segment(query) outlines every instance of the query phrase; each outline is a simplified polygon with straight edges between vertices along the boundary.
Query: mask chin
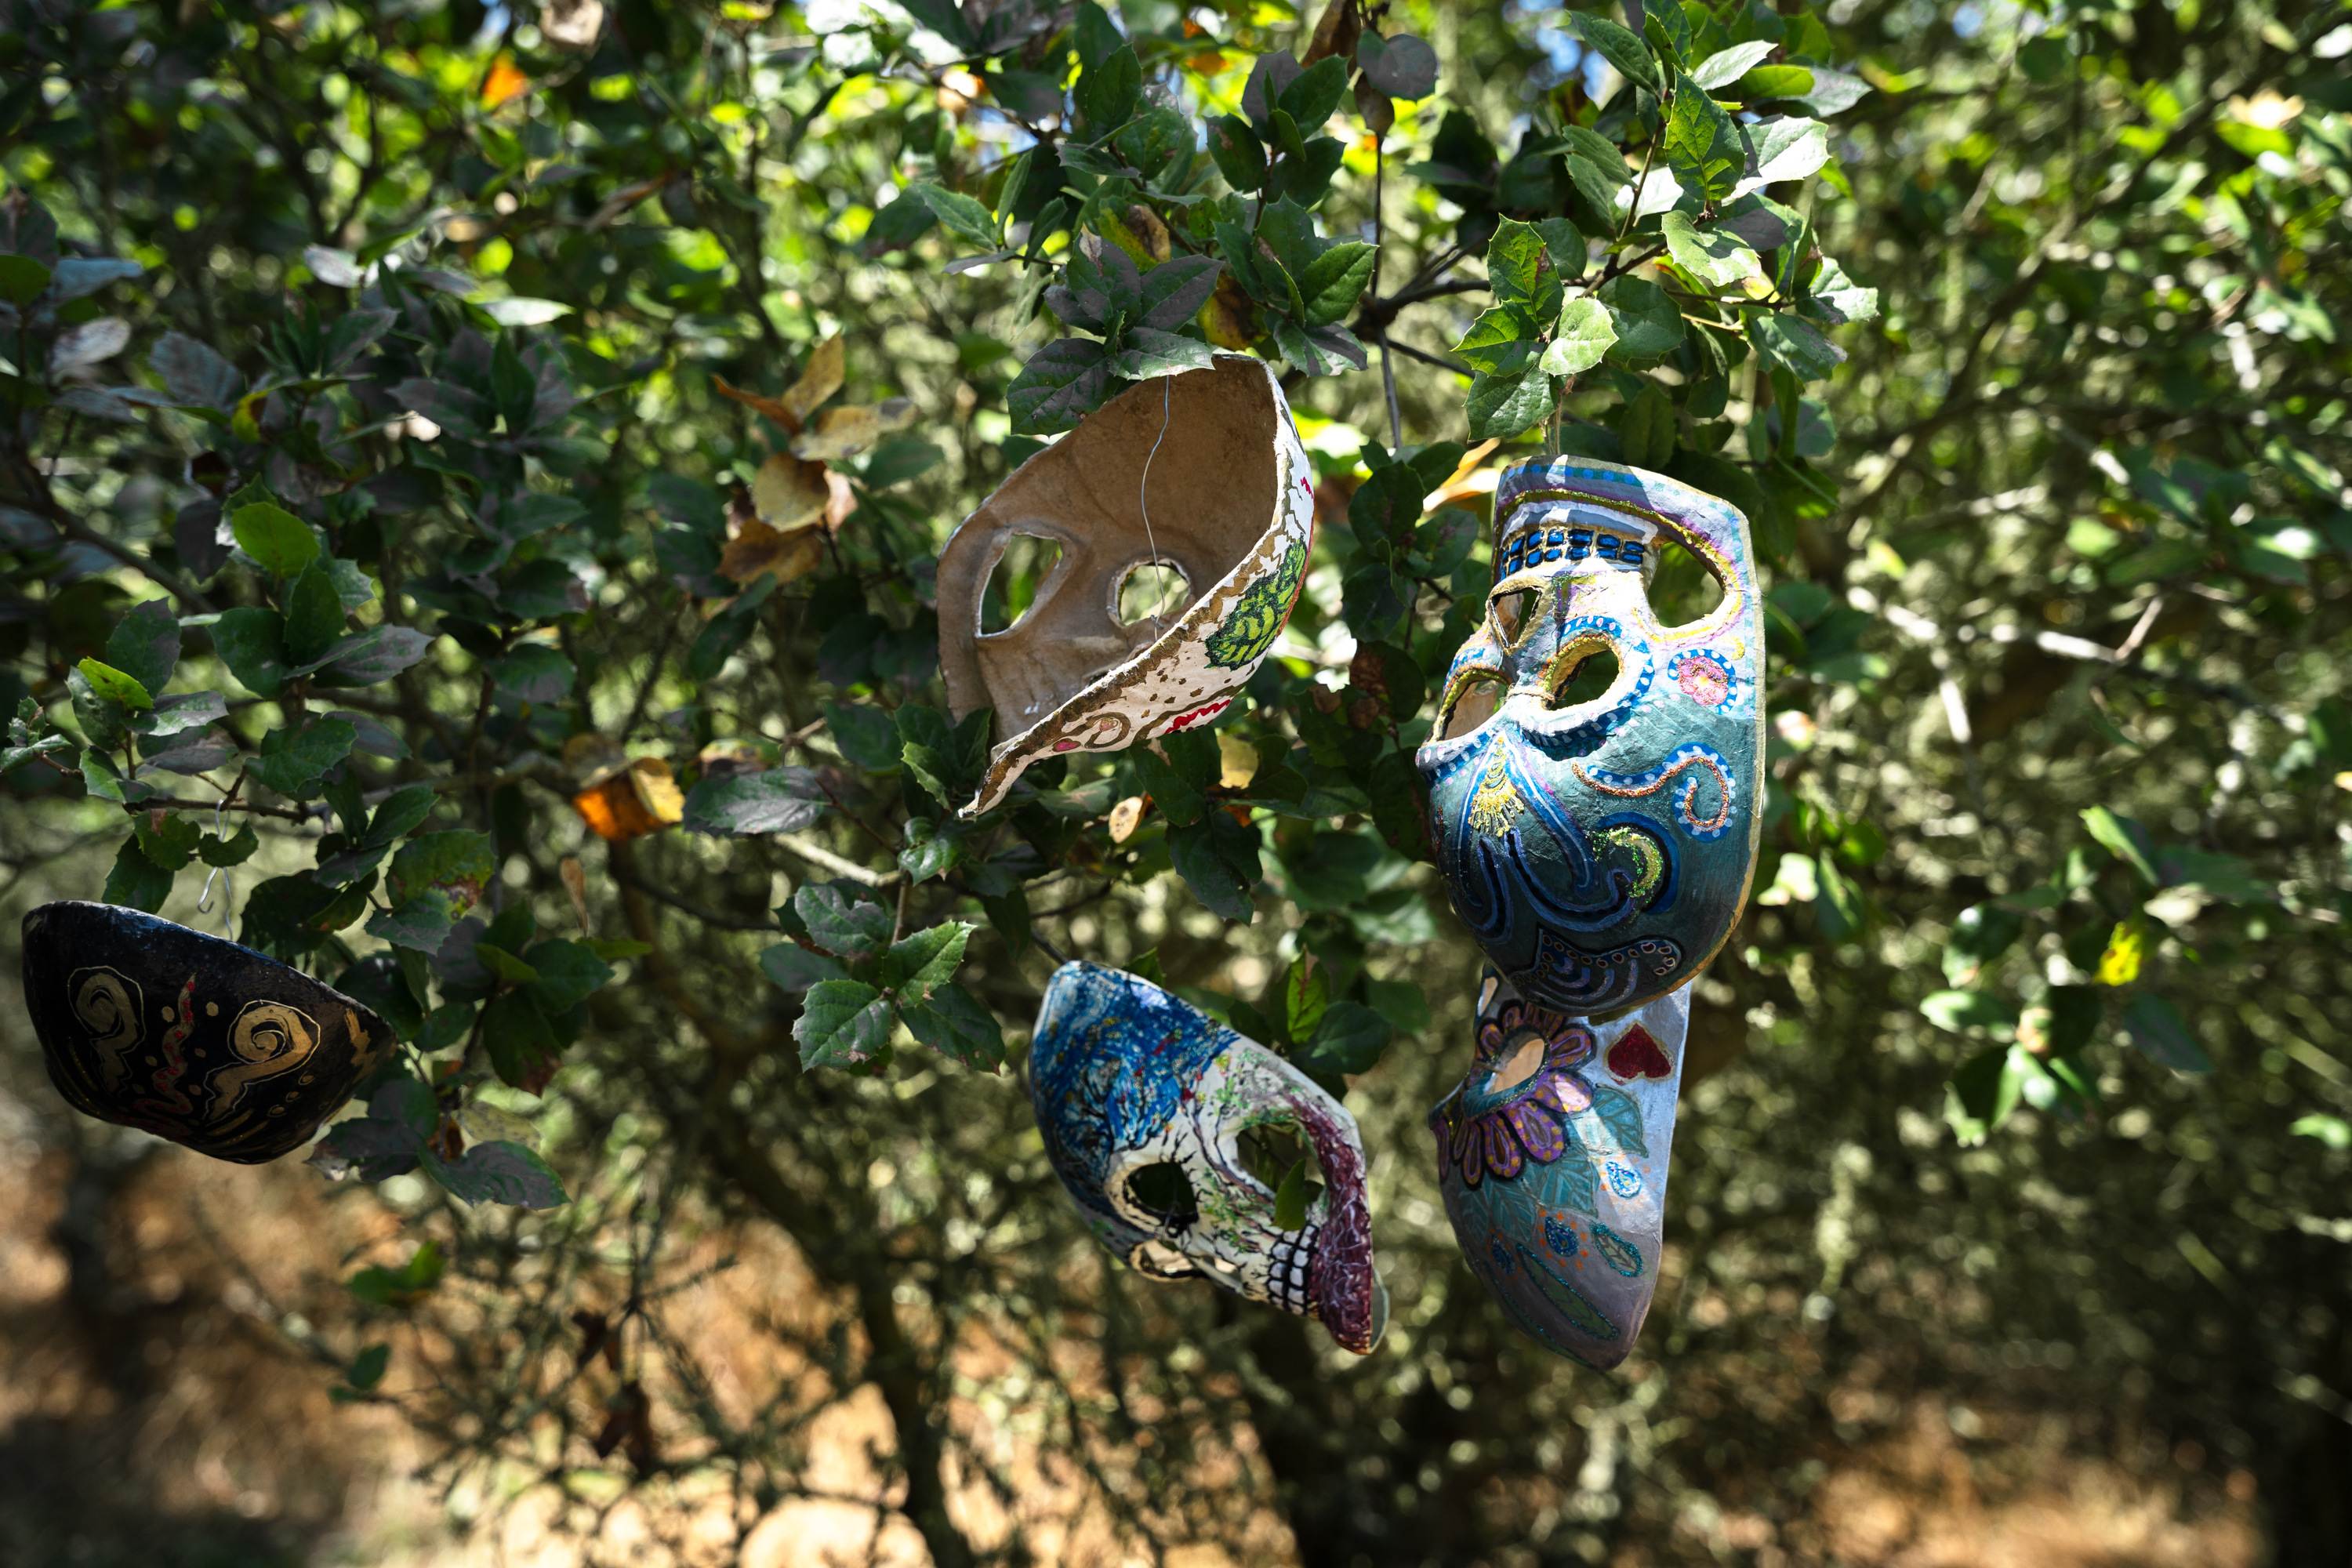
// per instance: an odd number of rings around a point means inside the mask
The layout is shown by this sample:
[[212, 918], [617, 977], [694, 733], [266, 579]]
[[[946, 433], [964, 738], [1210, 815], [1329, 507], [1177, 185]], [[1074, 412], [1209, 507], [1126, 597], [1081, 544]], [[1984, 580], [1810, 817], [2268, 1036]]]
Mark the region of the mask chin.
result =
[[[1032, 763], [1074, 751], [1116, 751], [1213, 720], [1273, 647], [1304, 580], [1314, 518], [1311, 468], [1271, 366], [1253, 358], [1220, 355], [1213, 368], [1139, 383], [1024, 464], [960, 527], [940, 554], [938, 577], [941, 668], [955, 717], [993, 708], [999, 742], [967, 817], [994, 805]], [[1053, 542], [1061, 556], [1017, 621], [999, 632], [982, 630], [987, 584], [1013, 540], [1025, 535]], [[1172, 592], [1138, 593], [1139, 580], [1158, 574]]]

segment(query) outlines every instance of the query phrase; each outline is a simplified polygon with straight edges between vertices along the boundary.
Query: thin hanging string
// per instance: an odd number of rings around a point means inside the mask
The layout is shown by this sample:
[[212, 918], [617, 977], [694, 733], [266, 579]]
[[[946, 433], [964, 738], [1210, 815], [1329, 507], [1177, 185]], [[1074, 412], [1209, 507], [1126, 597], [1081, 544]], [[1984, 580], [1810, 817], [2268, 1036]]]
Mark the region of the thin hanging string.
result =
[[[1168, 430], [1170, 419], [1170, 389], [1173, 376], [1163, 375], [1163, 420], [1161, 428], [1147, 460], [1139, 487], [1139, 505], [1147, 536], [1147, 544], [1151, 552], [1153, 566], [1160, 563], [1149, 516], [1148, 499], [1148, 480], [1152, 464]], [[1158, 609], [1160, 588], [1155, 584], [1153, 608], [1149, 612], [1153, 624], [1155, 639], [1160, 634], [1161, 626]]]
[[[209, 912], [215, 879], [223, 882], [222, 919], [224, 934], [233, 937], [234, 933], [230, 923], [229, 906], [234, 900], [233, 878], [224, 867], [213, 867], [209, 870], [197, 909], [199, 913]], [[216, 838], [222, 837], [223, 817], [229, 798], [225, 795], [215, 807], [214, 834]]]

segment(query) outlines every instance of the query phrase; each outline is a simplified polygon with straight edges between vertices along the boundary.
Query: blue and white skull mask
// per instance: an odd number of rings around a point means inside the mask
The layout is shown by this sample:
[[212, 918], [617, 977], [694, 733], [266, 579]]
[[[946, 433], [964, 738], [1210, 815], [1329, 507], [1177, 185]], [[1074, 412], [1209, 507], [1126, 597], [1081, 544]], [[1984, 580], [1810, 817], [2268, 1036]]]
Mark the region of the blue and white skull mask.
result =
[[[1032, 1098], [1048, 1155], [1095, 1235], [1140, 1272], [1161, 1280], [1202, 1276], [1241, 1295], [1318, 1320], [1342, 1346], [1362, 1354], [1375, 1346], [1386, 1324], [1386, 1299], [1374, 1273], [1361, 1142], [1349, 1112], [1297, 1068], [1153, 984], [1115, 969], [1072, 962], [1051, 977], [1037, 1021], [1030, 1065]], [[1287, 1230], [1276, 1222], [1276, 1193], [1247, 1170], [1238, 1144], [1243, 1133], [1260, 1127], [1293, 1129], [1311, 1143], [1327, 1191], [1308, 1205], [1304, 1227]], [[1192, 1195], [1190, 1204], [1161, 1213], [1137, 1191], [1138, 1177], [1168, 1163], [1180, 1168]]]
[[[1529, 1000], [1580, 1016], [1640, 1005], [1687, 983], [1727, 939], [1744, 906], [1760, 822], [1763, 641], [1758, 586], [1745, 518], [1731, 507], [1660, 475], [1567, 458], [1507, 469], [1496, 492], [1496, 576], [1485, 619], [1458, 652], [1449, 671], [1435, 732], [1415, 759], [1429, 785], [1435, 857], [1458, 913], [1497, 969]], [[1722, 602], [1687, 625], [1662, 625], [1647, 600], [1646, 583], [1665, 543], [1685, 547], [1721, 583]], [[1616, 679], [1591, 700], [1570, 703], [1565, 696], [1582, 664], [1607, 652], [1618, 663]]]

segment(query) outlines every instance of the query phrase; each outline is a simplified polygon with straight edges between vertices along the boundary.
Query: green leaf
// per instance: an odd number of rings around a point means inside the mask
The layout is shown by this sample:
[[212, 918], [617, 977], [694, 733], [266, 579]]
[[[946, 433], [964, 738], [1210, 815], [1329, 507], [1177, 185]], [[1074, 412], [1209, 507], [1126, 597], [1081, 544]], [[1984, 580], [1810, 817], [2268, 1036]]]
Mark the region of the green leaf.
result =
[[362, 1393], [372, 1391], [380, 1384], [387, 1370], [391, 1355], [391, 1347], [387, 1344], [379, 1343], [365, 1347], [355, 1356], [346, 1370], [345, 1378], [349, 1386]]
[[1219, 117], [1208, 122], [1206, 138], [1208, 152], [1230, 187], [1245, 195], [1262, 190], [1268, 166], [1263, 144], [1245, 121], [1231, 115]]
[[1747, 149], [1738, 125], [1710, 95], [1686, 83], [1676, 87], [1665, 126], [1664, 150], [1667, 164], [1685, 189], [1702, 193], [1710, 202], [1730, 195], [1747, 169]]
[[994, 1017], [979, 1001], [959, 985], [944, 983], [926, 1001], [901, 1005], [900, 1016], [911, 1034], [923, 1044], [962, 1065], [997, 1071], [1003, 1062], [1003, 1029]]
[[1577, 33], [1625, 77], [1656, 93], [1663, 86], [1656, 61], [1646, 44], [1634, 33], [1604, 16], [1589, 13], [1571, 13], [1572, 26]]
[[1732, 45], [1709, 55], [1694, 64], [1688, 74], [1691, 80], [1698, 87], [1711, 93], [1727, 88], [1764, 59], [1776, 46], [1771, 39], [1763, 39]]
[[122, 843], [100, 896], [105, 902], [136, 909], [151, 913], [158, 911], [171, 892], [174, 879], [173, 871], [158, 867], [142, 849], [136, 834]]
[[510, 1086], [535, 1092], [561, 1048], [546, 1018], [525, 991], [509, 989], [491, 998], [481, 1013], [481, 1036], [483, 1046], [499, 1078]]
[[2155, 843], [2146, 828], [2134, 819], [2116, 813], [2105, 806], [2094, 806], [2081, 811], [2080, 816], [2095, 840], [2129, 866], [2151, 889], [2162, 883], [2157, 868]]
[[1309, 263], [1295, 279], [1305, 310], [1304, 324], [1319, 327], [1339, 321], [1353, 309], [1371, 277], [1378, 258], [1376, 249], [1365, 242], [1346, 242], [1334, 246]]
[[291, 661], [287, 658], [283, 637], [283, 619], [277, 610], [260, 607], [241, 607], [225, 611], [210, 629], [215, 651], [240, 683], [255, 695], [267, 699], [277, 697], [291, 673]]
[[1517, 304], [1502, 304], [1483, 311], [1454, 346], [1453, 352], [1475, 372], [1520, 374], [1538, 353], [1546, 321]]
[[2013, 1028], [2019, 1020], [2016, 1008], [2003, 999], [1980, 991], [1955, 989], [1935, 993], [1924, 998], [1919, 1005], [1919, 1013], [1939, 1027], [1953, 1033], [1964, 1033], [1971, 1027]]
[[896, 771], [900, 765], [900, 738], [890, 715], [878, 708], [827, 701], [820, 704], [831, 735], [845, 759], [864, 772], [879, 773]]
[[1610, 310], [1598, 300], [1587, 294], [1567, 300], [1559, 314], [1556, 334], [1538, 361], [1538, 368], [1547, 374], [1562, 376], [1578, 374], [1599, 364], [1618, 340]]
[[1822, 169], [1830, 158], [1826, 127], [1818, 121], [1803, 118], [1773, 118], [1759, 122], [1747, 129], [1753, 157], [1753, 171], [1741, 184], [1751, 189], [1768, 184], [1803, 179]]
[[1167, 840], [1172, 864], [1202, 906], [1222, 918], [1247, 924], [1254, 917], [1253, 893], [1261, 876], [1255, 831], [1242, 826], [1223, 809], [1213, 809], [1192, 825], [1171, 827]]
[[1751, 102], [1777, 99], [1799, 99], [1811, 93], [1816, 86], [1813, 70], [1804, 67], [1790, 65], [1761, 66], [1744, 73], [1734, 85], [1734, 92], [1739, 99]]
[[522, 956], [535, 976], [528, 982], [533, 1002], [543, 1012], [551, 1015], [566, 1012], [614, 980], [614, 970], [585, 942], [565, 939], [550, 939], [534, 943]]
[[889, 1000], [875, 987], [855, 980], [823, 980], [810, 987], [793, 1036], [800, 1045], [803, 1068], [851, 1066], [878, 1056], [888, 1043], [892, 1012]]
[[1083, 416], [1099, 407], [1108, 395], [1111, 375], [1108, 354], [1102, 343], [1074, 338], [1052, 342], [1032, 357], [1007, 391], [1006, 401], [1015, 435], [1047, 435], [1073, 427]]
[[1306, 68], [1283, 88], [1277, 97], [1276, 107], [1287, 113], [1298, 126], [1307, 131], [1320, 128], [1339, 107], [1351, 73], [1349, 62], [1333, 54]]
[[1125, 380], [1139, 380], [1212, 367], [1213, 352], [1205, 341], [1149, 327], [1130, 326], [1121, 337], [1122, 348], [1107, 361], [1113, 374]]
[[1746, 240], [1727, 229], [1701, 230], [1682, 211], [1665, 213], [1661, 221], [1661, 230], [1675, 265], [1709, 288], [1725, 289], [1748, 279], [1763, 280], [1762, 260]]
[[763, 950], [759, 958], [763, 972], [779, 987], [789, 992], [800, 993], [823, 981], [848, 978], [847, 971], [835, 958], [801, 947], [797, 942], [786, 942]]
[[1645, 382], [1639, 395], [1622, 409], [1617, 427], [1627, 462], [1643, 468], [1662, 468], [1670, 461], [1677, 442], [1678, 428], [1675, 408], [1663, 388], [1654, 382]]
[[496, 978], [510, 985], [522, 986], [529, 985], [540, 979], [537, 970], [522, 958], [488, 941], [477, 942], [475, 956]]
[[136, 679], [92, 658], [84, 658], [77, 667], [97, 694], [127, 709], [150, 711], [154, 705], [148, 689]]
[[829, 952], [846, 958], [869, 957], [881, 952], [889, 944], [894, 917], [877, 903], [853, 899], [835, 884], [803, 884], [793, 895], [793, 909], [805, 925], [811, 940]]
[[300, 572], [284, 595], [284, 638], [288, 662], [294, 667], [310, 666], [322, 658], [345, 630], [345, 610], [331, 573], [316, 561]]
[[1748, 336], [1768, 363], [1794, 374], [1801, 383], [1825, 379], [1847, 356], [1810, 322], [1788, 312], [1750, 312]]
[[421, 1299], [437, 1284], [446, 1269], [446, 1260], [436, 1242], [428, 1240], [421, 1244], [406, 1264], [395, 1269], [374, 1266], [362, 1270], [346, 1282], [347, 1290], [361, 1300], [382, 1306], [406, 1306]]
[[569, 1201], [559, 1176], [537, 1152], [516, 1142], [495, 1141], [473, 1145], [456, 1162], [444, 1162], [427, 1143], [421, 1151], [420, 1164], [448, 1193], [469, 1205], [493, 1203], [535, 1210], [553, 1208]]
[[215, 833], [205, 833], [196, 853], [205, 865], [231, 868], [242, 864], [252, 857], [259, 848], [259, 838], [249, 822], [241, 825], [235, 834], [224, 839]]
[[167, 600], [156, 599], [136, 605], [117, 624], [109, 637], [104, 663], [139, 683], [150, 694], [160, 694], [169, 682], [179, 658], [181, 640], [180, 628]]
[[1507, 439], [1549, 418], [1558, 389], [1552, 378], [1538, 367], [1516, 374], [1501, 373], [1476, 375], [1465, 404], [1470, 432], [1474, 437]]
[[2023, 916], [1995, 903], [1980, 903], [1964, 910], [1955, 921], [1953, 931], [1943, 954], [1942, 966], [1948, 982], [1958, 988], [1973, 984], [1986, 966], [2006, 951], [2023, 931]]
[[40, 297], [49, 284], [53, 274], [50, 268], [29, 257], [14, 254], [0, 254], [0, 299], [14, 306], [25, 306]]
[[237, 546], [264, 569], [280, 579], [291, 577], [301, 572], [320, 554], [319, 541], [310, 526], [293, 514], [269, 502], [256, 502], [237, 508], [232, 518], [232, 531]]
[[897, 994], [900, 1002], [924, 999], [951, 980], [963, 961], [966, 945], [974, 927], [967, 922], [952, 921], [912, 933], [890, 946], [884, 956], [881, 973], [883, 984]]
[[1330, 1004], [1328, 972], [1311, 954], [1302, 953], [1290, 966], [1284, 984], [1285, 1016], [1287, 1037], [1295, 1043], [1312, 1040]]
[[134, 817], [134, 836], [142, 853], [161, 869], [175, 872], [185, 868], [196, 856], [205, 836], [197, 823], [177, 814], [167, 814], [157, 826], [150, 813]]
[[1560, 284], [1557, 273], [1553, 270], [1545, 237], [1531, 225], [1505, 217], [1489, 241], [1486, 260], [1489, 284], [1499, 304], [1521, 306], [1538, 321], [1550, 319], [1559, 308]]
[[447, 895], [459, 911], [475, 902], [498, 864], [489, 835], [473, 830], [456, 829], [416, 835], [394, 854], [388, 873], [388, 889], [397, 907], [432, 889]]
[[950, 232], [987, 250], [1002, 248], [1005, 239], [999, 218], [978, 200], [929, 183], [919, 183], [909, 187], [908, 193], [922, 202]]
[[1602, 288], [1598, 298], [1607, 309], [1617, 342], [1606, 352], [1607, 362], [1629, 369], [1644, 369], [1658, 363], [1683, 341], [1685, 327], [1680, 310], [1661, 286], [1644, 279], [1624, 276]]
[[264, 736], [257, 757], [249, 764], [253, 778], [294, 801], [311, 798], [317, 794], [321, 776], [349, 755], [358, 732], [355, 726], [345, 720], [312, 718], [299, 730], [276, 729]]
[[685, 803], [682, 826], [688, 831], [710, 836], [737, 837], [797, 831], [816, 820], [827, 805], [815, 775], [806, 768], [788, 767], [719, 780], [705, 779], [689, 793]]
[[1171, 824], [1182, 827], [1198, 822], [1207, 806], [1206, 795], [1148, 747], [1139, 747], [1129, 754], [1139, 783], [1159, 810]]
[[1095, 68], [1085, 73], [1077, 86], [1078, 104], [1091, 130], [1100, 132], [1121, 124], [1134, 114], [1141, 92], [1142, 78], [1140, 64], [1132, 47], [1123, 44]]
[[2151, 993], [2141, 993], [2125, 1009], [2121, 1019], [2135, 1047], [2160, 1066], [2183, 1074], [2202, 1075], [2213, 1070], [2210, 1060], [2194, 1037], [2182, 1015], [2171, 1003]]
[[1359, 1003], [1341, 1001], [1329, 1004], [1306, 1052], [1297, 1059], [1308, 1071], [1354, 1075], [1371, 1069], [1394, 1034], [1389, 1022], [1381, 1014]]
[[1302, 1157], [1291, 1165], [1276, 1190], [1273, 1222], [1276, 1229], [1291, 1233], [1303, 1229], [1307, 1220], [1306, 1176], [1308, 1162]]
[[1956, 1071], [1948, 1085], [1946, 1119], [1964, 1143], [1978, 1143], [2007, 1120], [2019, 1102], [2024, 1076], [2019, 1058], [2026, 1054], [2017, 1046], [1996, 1046], [1974, 1055]]

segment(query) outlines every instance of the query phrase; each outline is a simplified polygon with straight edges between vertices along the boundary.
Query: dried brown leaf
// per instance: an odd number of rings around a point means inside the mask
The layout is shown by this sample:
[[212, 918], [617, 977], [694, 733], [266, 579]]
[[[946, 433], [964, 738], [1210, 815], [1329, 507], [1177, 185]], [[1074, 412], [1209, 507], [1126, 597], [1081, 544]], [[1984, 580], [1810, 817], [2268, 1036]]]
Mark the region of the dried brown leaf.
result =
[[790, 414], [791, 427], [796, 432], [805, 424], [810, 415], [841, 388], [845, 376], [845, 352], [841, 339], [836, 335], [820, 343], [810, 354], [799, 381], [783, 395], [782, 404]]
[[757, 521], [776, 531], [785, 531], [803, 526], [824, 515], [831, 494], [824, 465], [780, 454], [768, 458], [755, 477], [751, 492]]
[[793, 444], [793, 454], [808, 460], [838, 461], [862, 453], [886, 434], [903, 428], [914, 420], [917, 413], [909, 398], [892, 398], [877, 405], [840, 407], [824, 411]]
[[783, 400], [734, 387], [723, 378], [713, 374], [713, 386], [723, 395], [748, 406], [792, 434], [797, 434], [801, 425], [800, 416]]
[[814, 570], [823, 561], [822, 531], [813, 523], [783, 531], [759, 521], [748, 524], [740, 536], [724, 548], [719, 565], [720, 573], [736, 582], [750, 584], [765, 573], [773, 573], [780, 585]]

